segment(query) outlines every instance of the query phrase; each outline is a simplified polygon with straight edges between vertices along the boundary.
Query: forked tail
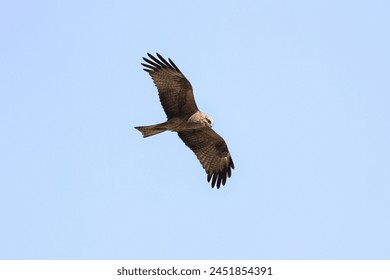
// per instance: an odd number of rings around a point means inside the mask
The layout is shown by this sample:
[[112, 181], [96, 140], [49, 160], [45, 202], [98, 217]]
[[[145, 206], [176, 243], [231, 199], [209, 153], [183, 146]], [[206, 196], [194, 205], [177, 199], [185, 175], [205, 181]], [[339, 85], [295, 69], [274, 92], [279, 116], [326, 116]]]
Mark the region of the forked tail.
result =
[[152, 136], [159, 133], [163, 132], [167, 130], [166, 123], [163, 123], [159, 124], [147, 126], [144, 126], [134, 127], [141, 132], [144, 138], [147, 137]]

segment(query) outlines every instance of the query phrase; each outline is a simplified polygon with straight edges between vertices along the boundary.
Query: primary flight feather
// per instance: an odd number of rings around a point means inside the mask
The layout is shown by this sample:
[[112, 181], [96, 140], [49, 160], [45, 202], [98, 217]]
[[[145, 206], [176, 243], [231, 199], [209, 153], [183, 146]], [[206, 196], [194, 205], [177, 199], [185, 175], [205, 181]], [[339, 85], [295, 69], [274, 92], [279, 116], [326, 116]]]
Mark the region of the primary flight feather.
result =
[[145, 67], [144, 70], [149, 73], [158, 90], [160, 101], [167, 116], [167, 121], [156, 125], [134, 127], [142, 133], [143, 137], [148, 137], [169, 130], [177, 133], [184, 143], [194, 152], [207, 174], [207, 181], [211, 182], [211, 186], [219, 188], [226, 183], [227, 177], [231, 177], [231, 169], [234, 169], [234, 164], [224, 139], [211, 128], [213, 123], [213, 119], [199, 111], [194, 99], [192, 87], [190, 83], [171, 59], [166, 60], [160, 54], [156, 53], [157, 58], [148, 53], [148, 58], [143, 58], [146, 63], [140, 63]]

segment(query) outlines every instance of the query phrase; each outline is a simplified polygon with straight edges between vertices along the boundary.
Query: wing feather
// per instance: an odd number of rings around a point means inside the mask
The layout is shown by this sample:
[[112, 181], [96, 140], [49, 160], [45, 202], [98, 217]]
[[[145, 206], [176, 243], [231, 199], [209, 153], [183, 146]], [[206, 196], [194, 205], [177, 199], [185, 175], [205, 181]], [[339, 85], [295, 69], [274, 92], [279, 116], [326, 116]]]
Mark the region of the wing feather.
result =
[[225, 185], [227, 178], [231, 176], [231, 169], [234, 169], [234, 164], [226, 144], [223, 138], [210, 128], [205, 128], [201, 129], [195, 129], [178, 132], [179, 136], [186, 145], [194, 152], [207, 174], [207, 181], [211, 183], [212, 187], [217, 186], [219, 189], [221, 185]]
[[198, 111], [198, 109], [194, 98], [191, 84], [171, 59], [165, 60], [160, 54], [156, 53], [157, 58], [148, 53], [148, 58], [143, 58], [146, 63], [140, 63], [145, 67], [144, 70], [148, 72], [152, 78], [158, 90], [160, 101], [168, 119], [175, 117], [188, 117]]

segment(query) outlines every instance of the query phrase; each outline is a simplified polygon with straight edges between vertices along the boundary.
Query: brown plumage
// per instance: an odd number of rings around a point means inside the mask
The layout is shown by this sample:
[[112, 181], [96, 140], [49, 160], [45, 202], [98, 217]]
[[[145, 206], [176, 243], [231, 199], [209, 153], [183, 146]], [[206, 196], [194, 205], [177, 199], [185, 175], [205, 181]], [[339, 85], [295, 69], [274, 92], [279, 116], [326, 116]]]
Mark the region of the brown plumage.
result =
[[199, 111], [194, 99], [192, 87], [190, 83], [171, 59], [165, 60], [162, 56], [157, 53], [158, 59], [152, 55], [148, 53], [148, 58], [143, 58], [146, 63], [140, 63], [145, 67], [144, 70], [150, 74], [158, 90], [160, 101], [167, 116], [167, 122], [148, 126], [134, 127], [142, 133], [145, 138], [168, 130], [176, 132], [185, 144], [194, 152], [207, 174], [207, 180], [211, 183], [212, 187], [217, 186], [225, 185], [227, 177], [231, 177], [231, 169], [234, 169], [234, 164], [224, 139], [211, 128], [213, 122], [211, 118]]

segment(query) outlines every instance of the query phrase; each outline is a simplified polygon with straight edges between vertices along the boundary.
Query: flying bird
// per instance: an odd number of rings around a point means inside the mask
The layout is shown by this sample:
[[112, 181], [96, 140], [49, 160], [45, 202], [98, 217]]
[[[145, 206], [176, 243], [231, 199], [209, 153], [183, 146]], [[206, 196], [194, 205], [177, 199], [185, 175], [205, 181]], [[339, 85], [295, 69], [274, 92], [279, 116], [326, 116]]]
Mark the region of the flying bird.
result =
[[146, 68], [142, 69], [148, 72], [157, 88], [161, 104], [167, 116], [167, 121], [156, 125], [134, 127], [142, 133], [143, 137], [148, 137], [166, 131], [170, 131], [177, 132], [182, 141], [194, 152], [207, 174], [207, 181], [210, 182], [212, 187], [216, 186], [219, 189], [221, 185], [225, 185], [227, 177], [231, 177], [231, 169], [234, 169], [234, 164], [224, 139], [212, 129], [213, 122], [212, 118], [199, 111], [194, 99], [192, 86], [184, 75], [171, 59], [166, 60], [160, 54], [156, 53], [157, 58], [148, 53], [148, 58], [142, 57], [146, 63], [140, 63]]

